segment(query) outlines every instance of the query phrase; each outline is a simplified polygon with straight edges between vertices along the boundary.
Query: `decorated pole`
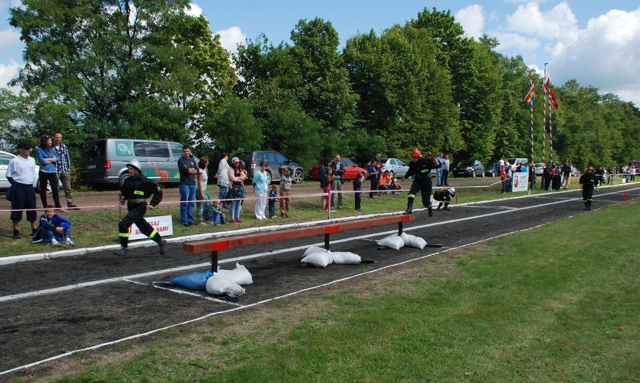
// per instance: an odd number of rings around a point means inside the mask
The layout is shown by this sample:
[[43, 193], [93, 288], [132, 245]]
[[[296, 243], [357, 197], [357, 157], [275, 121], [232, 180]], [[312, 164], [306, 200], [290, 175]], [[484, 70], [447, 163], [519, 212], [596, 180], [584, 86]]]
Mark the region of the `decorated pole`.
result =
[[547, 78], [547, 62], [544, 65], [544, 75], [543, 79], [544, 83], [543, 90], [543, 130], [542, 128], [543, 133], [542, 154], [542, 159], [545, 163], [545, 146], [546, 136], [547, 118], [547, 114], [548, 96], [546, 84]]
[[531, 146], [531, 164], [534, 165], [534, 116], [533, 105], [535, 98], [535, 89], [534, 84], [532, 80], [530, 80], [531, 86], [529, 91], [525, 97], [524, 101], [527, 102], [530, 108], [530, 124]]
[[546, 73], [546, 62], [545, 65], [545, 80], [544, 84], [545, 98], [545, 105], [548, 111], [548, 116], [549, 138], [549, 157], [551, 162], [553, 162], [553, 143], [552, 112], [551, 105], [552, 103], [550, 91], [550, 77]]

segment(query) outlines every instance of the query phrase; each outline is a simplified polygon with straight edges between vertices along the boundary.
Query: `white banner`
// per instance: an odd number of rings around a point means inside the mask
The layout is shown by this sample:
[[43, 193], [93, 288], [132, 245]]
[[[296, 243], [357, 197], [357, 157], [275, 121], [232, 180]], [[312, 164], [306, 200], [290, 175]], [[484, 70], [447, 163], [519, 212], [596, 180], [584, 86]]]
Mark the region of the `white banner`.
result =
[[[144, 218], [162, 237], [173, 235], [172, 217], [170, 214], [165, 216], [150, 217]], [[145, 239], [147, 238], [139, 229], [134, 223], [129, 230], [130, 235], [129, 240]]]
[[528, 189], [528, 176], [529, 176], [528, 172], [513, 172], [513, 186], [512, 191], [514, 192], [527, 191]]

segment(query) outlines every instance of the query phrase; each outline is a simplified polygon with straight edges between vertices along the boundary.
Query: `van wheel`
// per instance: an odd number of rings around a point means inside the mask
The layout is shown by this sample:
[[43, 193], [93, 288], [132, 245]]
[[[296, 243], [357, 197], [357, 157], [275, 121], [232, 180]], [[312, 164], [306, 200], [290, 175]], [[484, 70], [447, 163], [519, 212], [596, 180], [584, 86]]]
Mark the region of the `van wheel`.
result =
[[119, 183], [120, 187], [122, 187], [126, 179], [130, 178], [130, 175], [127, 171], [120, 176], [120, 180]]
[[304, 172], [300, 169], [296, 169], [292, 178], [292, 182], [295, 184], [301, 184], [304, 180]]

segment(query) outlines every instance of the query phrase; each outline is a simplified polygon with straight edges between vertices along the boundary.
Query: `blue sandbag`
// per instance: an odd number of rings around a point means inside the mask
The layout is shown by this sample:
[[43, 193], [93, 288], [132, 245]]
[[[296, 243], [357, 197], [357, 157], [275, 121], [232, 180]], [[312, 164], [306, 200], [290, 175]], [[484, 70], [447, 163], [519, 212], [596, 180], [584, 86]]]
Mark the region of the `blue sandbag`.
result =
[[174, 278], [171, 282], [179, 285], [185, 288], [193, 290], [205, 290], [207, 279], [213, 276], [213, 273], [210, 269], [205, 272], [194, 272], [190, 274], [181, 276]]

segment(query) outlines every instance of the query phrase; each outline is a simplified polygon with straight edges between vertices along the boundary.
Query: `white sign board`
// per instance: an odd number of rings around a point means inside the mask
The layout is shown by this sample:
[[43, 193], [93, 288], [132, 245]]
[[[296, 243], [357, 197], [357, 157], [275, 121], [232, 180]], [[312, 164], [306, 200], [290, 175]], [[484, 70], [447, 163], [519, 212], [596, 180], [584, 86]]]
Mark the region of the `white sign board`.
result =
[[[162, 237], [173, 235], [172, 217], [170, 214], [165, 216], [150, 217], [144, 218]], [[134, 223], [130, 228], [130, 233], [129, 240], [145, 239], [147, 238], [139, 229]]]
[[529, 176], [528, 172], [513, 172], [513, 186], [512, 191], [515, 192], [527, 191], [528, 189], [528, 176]]

